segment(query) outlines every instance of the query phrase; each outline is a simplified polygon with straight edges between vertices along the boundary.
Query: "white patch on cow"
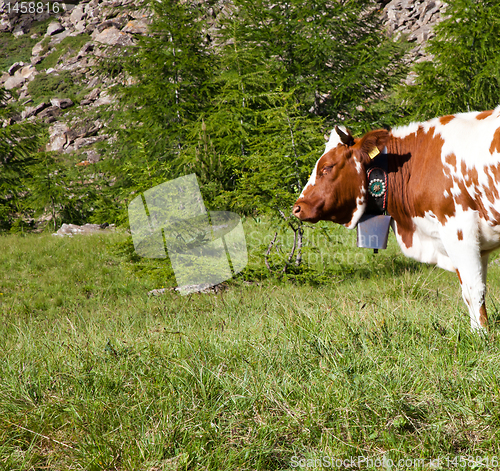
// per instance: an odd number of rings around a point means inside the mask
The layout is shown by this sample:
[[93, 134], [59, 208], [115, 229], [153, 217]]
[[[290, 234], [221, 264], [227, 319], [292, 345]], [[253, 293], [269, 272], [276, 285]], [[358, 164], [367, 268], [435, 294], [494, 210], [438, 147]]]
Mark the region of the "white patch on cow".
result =
[[355, 163], [355, 167], [358, 174], [364, 174], [365, 172], [364, 168], [360, 161], [358, 160], [356, 160]]
[[[490, 168], [500, 166], [500, 155], [499, 151], [490, 152], [491, 145], [495, 132], [500, 126], [500, 107], [497, 107], [491, 115], [483, 119], [477, 119], [478, 112], [457, 114], [454, 119], [444, 125], [440, 123], [438, 118], [429, 121], [426, 126], [435, 127], [435, 135], [439, 135], [444, 141], [442, 149], [441, 158], [445, 171], [445, 175], [453, 181], [451, 193], [455, 198], [462, 194], [458, 184], [464, 184], [468, 194], [473, 200], [478, 201], [485, 210], [490, 220], [490, 226], [497, 224], [498, 213], [500, 213], [500, 199], [491, 197], [491, 182], [496, 180]], [[472, 178], [473, 174], [477, 174], [477, 178]], [[454, 160], [457, 165], [450, 165]], [[447, 158], [453, 154], [454, 158]]]
[[[332, 149], [336, 148], [338, 145], [343, 144], [340, 137], [335, 128], [331, 131], [330, 137], [327, 143], [326, 142], [325, 150], [323, 155], [325, 154]], [[340, 125], [342, 126], [338, 126], [342, 131], [343, 132], [347, 134], [347, 130], [344, 126]]]
[[299, 197], [299, 199], [304, 197], [304, 193], [309, 186], [315, 186], [316, 182], [316, 177], [318, 164], [320, 159], [318, 159], [308, 181], [304, 187]]
[[423, 217], [418, 217], [412, 218], [415, 228], [411, 247], [407, 247], [404, 243], [398, 229], [397, 223], [393, 220], [392, 222], [393, 230], [396, 236], [397, 241], [401, 248], [403, 254], [416, 260], [425, 263], [435, 264], [440, 267], [449, 271], [454, 271], [454, 266], [450, 260], [441, 240], [439, 229], [439, 222], [433, 213], [430, 211]]
[[419, 124], [421, 123], [410, 123], [409, 125], [405, 126], [398, 127], [391, 130], [391, 133], [394, 137], [403, 139], [404, 138], [412, 134], [416, 133], [421, 125]]
[[491, 154], [489, 150], [496, 130], [500, 125], [500, 118], [494, 113], [490, 116], [481, 120], [476, 119], [479, 113], [473, 112], [469, 113], [457, 114], [454, 119], [444, 125], [439, 122], [439, 119], [434, 119], [425, 124], [435, 128], [435, 135], [440, 135], [444, 142], [441, 156], [442, 162], [446, 164], [446, 157], [452, 154], [456, 156], [457, 164], [454, 170], [456, 176], [465, 177], [461, 173], [461, 165], [464, 161], [467, 170], [474, 168], [478, 169], [479, 184], [486, 184], [488, 182], [484, 167], [494, 164], [498, 164], [498, 152]]
[[366, 208], [366, 203], [364, 195], [366, 194], [366, 189], [363, 187], [361, 192], [362, 196], [357, 197], [356, 202], [356, 208], [349, 223], [343, 225], [348, 229], [354, 229], [359, 221], [364, 212]]
[[493, 226], [483, 219], [479, 219], [479, 246], [481, 251], [486, 251], [488, 252], [497, 248], [500, 247], [500, 226]]
[[[304, 197], [304, 193], [306, 189], [310, 186], [315, 186], [316, 183], [317, 169], [319, 161], [326, 153], [335, 148], [339, 145], [343, 144], [338, 133], [337, 133], [335, 127], [331, 132], [330, 137], [327, 143], [326, 142], [325, 150], [321, 157], [317, 161], [308, 181], [304, 187], [299, 197], [299, 199]], [[346, 127], [342, 126], [338, 126], [343, 132], [347, 133]]]
[[457, 197], [461, 195], [462, 193], [459, 187], [458, 186], [457, 182], [454, 182], [454, 184], [450, 191], [453, 197]]

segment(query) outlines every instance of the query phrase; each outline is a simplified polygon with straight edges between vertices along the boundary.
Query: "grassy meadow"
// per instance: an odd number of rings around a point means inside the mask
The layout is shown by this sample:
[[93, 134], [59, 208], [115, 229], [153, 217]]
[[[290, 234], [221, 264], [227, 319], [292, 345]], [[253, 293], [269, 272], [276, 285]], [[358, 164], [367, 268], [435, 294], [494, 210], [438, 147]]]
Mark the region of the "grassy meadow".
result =
[[470, 332], [468, 316], [455, 275], [402, 257], [391, 233], [389, 248], [374, 256], [370, 250], [355, 248], [355, 231], [325, 224], [326, 232], [308, 228], [305, 259], [317, 269], [280, 279], [267, 276], [262, 257], [273, 234], [269, 223], [245, 220], [250, 265], [220, 293], [182, 296], [171, 290], [160, 296], [148, 296], [149, 289], [176, 286], [167, 262], [140, 259], [134, 255], [126, 233], [58, 238], [47, 234], [0, 236], [0, 470], [145, 470], [404, 469], [493, 469], [500, 459], [500, 314], [500, 267], [491, 256], [487, 301], [492, 331], [482, 337]]

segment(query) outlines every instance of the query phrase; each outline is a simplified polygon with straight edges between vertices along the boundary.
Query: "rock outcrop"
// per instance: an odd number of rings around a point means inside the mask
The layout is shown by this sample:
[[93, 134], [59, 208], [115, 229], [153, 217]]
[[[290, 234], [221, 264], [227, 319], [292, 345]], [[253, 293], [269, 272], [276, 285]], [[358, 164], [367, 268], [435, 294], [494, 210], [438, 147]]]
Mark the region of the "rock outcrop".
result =
[[[426, 42], [434, 36], [433, 28], [442, 19], [446, 5], [443, 1], [439, 0], [392, 0], [384, 7], [382, 19], [386, 26], [388, 32], [394, 39], [405, 38], [410, 43], [415, 45], [408, 54], [408, 60], [411, 62], [419, 62], [433, 59], [425, 51]], [[415, 73], [411, 71], [405, 81], [409, 85], [413, 84], [415, 79]]]
[[58, 231], [52, 234], [54, 236], [58, 236], [62, 237], [66, 236], [73, 237], [73, 235], [91, 235], [97, 233], [107, 232], [115, 230], [115, 224], [110, 224], [105, 223], [103, 224], [86, 224], [81, 226], [74, 224], [62, 224]]
[[[0, 75], [0, 83], [10, 94], [9, 101], [22, 111], [0, 124], [4, 126], [26, 120], [40, 120], [50, 124], [49, 130], [50, 138], [45, 150], [81, 154], [85, 161], [94, 162], [100, 157], [92, 145], [109, 137], [105, 132], [103, 119], [99, 118], [101, 107], [113, 106], [114, 98], [108, 89], [111, 84], [96, 74], [93, 69], [99, 57], [106, 57], [109, 46], [129, 46], [134, 44], [136, 35], [146, 34], [151, 15], [148, 10], [132, 0], [83, 0], [77, 5], [57, 3], [58, 11], [27, 13], [17, 12], [0, 0], [0, 34], [10, 34], [17, 38], [26, 35], [38, 40], [31, 49], [30, 62], [16, 62]], [[58, 78], [72, 81], [84, 95], [77, 104], [63, 93], [35, 105], [38, 100], [31, 95], [29, 84], [38, 76], [57, 82]], [[40, 21], [47, 23], [43, 35], [31, 32]], [[66, 44], [84, 43], [75, 50], [73, 46], [63, 48], [61, 43], [66, 40]], [[47, 69], [42, 66], [47, 62], [51, 64]], [[43, 62], [48, 58], [52, 60]]]

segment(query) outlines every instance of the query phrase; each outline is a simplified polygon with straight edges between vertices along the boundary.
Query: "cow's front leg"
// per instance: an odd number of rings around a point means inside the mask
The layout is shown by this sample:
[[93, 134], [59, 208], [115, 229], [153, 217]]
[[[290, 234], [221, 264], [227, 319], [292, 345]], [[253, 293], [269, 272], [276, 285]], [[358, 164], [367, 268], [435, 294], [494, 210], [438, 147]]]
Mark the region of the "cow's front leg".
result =
[[485, 302], [486, 292], [486, 285], [488, 265], [489, 253], [485, 253], [487, 254], [482, 255], [481, 259], [482, 263], [482, 278], [484, 289], [484, 296], [483, 303], [480, 309], [479, 318], [479, 322], [482, 327], [487, 329], [489, 327], [486, 306]]
[[456, 270], [461, 286], [463, 299], [469, 310], [472, 330], [484, 329], [488, 327], [488, 321], [485, 303], [488, 254], [482, 255], [479, 247], [478, 226], [478, 214], [474, 212], [466, 217], [461, 217], [459, 222], [451, 220], [441, 231], [442, 241], [448, 255]]
[[482, 284], [478, 288], [474, 289], [474, 284], [468, 280], [464, 282], [463, 277], [465, 273], [463, 269], [461, 273], [457, 267], [456, 271], [462, 288], [462, 296], [469, 310], [471, 321], [471, 327], [477, 330], [483, 328], [488, 328], [488, 320], [485, 302], [486, 290], [486, 280], [488, 259], [489, 255], [487, 254], [481, 257], [481, 266]]

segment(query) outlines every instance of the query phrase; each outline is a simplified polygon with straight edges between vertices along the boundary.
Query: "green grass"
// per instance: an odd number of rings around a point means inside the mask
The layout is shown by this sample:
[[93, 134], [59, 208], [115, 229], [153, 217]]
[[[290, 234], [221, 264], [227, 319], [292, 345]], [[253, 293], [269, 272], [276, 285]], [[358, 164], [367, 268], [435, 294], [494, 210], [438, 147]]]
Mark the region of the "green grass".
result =
[[55, 67], [61, 58], [61, 57], [66, 55], [69, 57], [78, 53], [82, 46], [92, 39], [89, 34], [80, 34], [76, 36], [68, 36], [55, 46], [54, 51], [42, 60], [35, 68], [40, 71]]
[[43, 39], [42, 37], [32, 38], [30, 36], [36, 33], [40, 35], [44, 34], [48, 25], [52, 19], [50, 18], [41, 22], [37, 22], [33, 23], [28, 34], [22, 35], [17, 38], [12, 33], [0, 33], [0, 71], [6, 71], [10, 66], [16, 62], [21, 62], [30, 63], [32, 47], [38, 42]]
[[28, 91], [35, 103], [39, 103], [43, 101], [50, 101], [50, 99], [55, 97], [60, 98], [69, 98], [78, 104], [82, 98], [88, 91], [75, 81], [75, 78], [70, 71], [62, 71], [58, 73], [47, 74], [43, 72], [39, 74], [28, 84]]
[[[246, 274], [229, 283], [228, 289], [218, 294], [199, 294], [183, 297], [171, 291], [161, 297], [147, 297], [147, 290], [174, 283], [166, 262], [141, 260], [134, 256], [124, 234], [59, 238], [48, 235], [0, 236], [0, 470], [62, 469], [89, 470], [241, 470], [310, 469], [330, 459], [425, 459], [426, 465], [410, 469], [429, 469], [429, 459], [442, 458], [441, 465], [431, 469], [457, 469], [450, 460], [458, 456], [500, 457], [500, 405], [498, 316], [500, 267], [490, 264], [488, 303], [493, 330], [483, 338], [471, 332], [455, 275], [405, 259], [399, 253], [392, 238], [389, 249], [375, 256], [368, 251], [354, 248], [355, 233], [328, 225], [329, 241], [308, 231], [321, 253], [334, 253], [321, 277], [302, 272], [284, 282], [265, 276], [262, 255], [270, 238], [270, 226], [246, 220], [245, 227], [251, 258]], [[375, 469], [375, 462], [364, 466], [360, 469]]]

